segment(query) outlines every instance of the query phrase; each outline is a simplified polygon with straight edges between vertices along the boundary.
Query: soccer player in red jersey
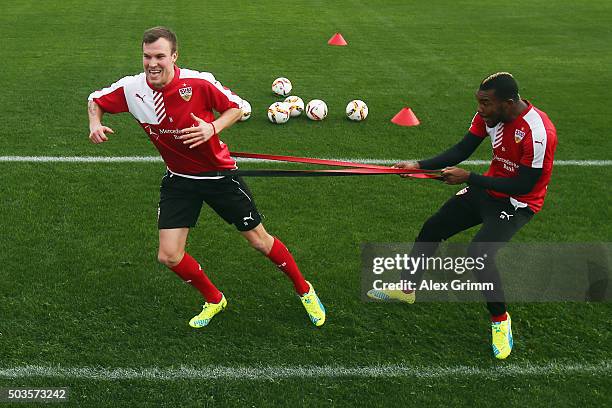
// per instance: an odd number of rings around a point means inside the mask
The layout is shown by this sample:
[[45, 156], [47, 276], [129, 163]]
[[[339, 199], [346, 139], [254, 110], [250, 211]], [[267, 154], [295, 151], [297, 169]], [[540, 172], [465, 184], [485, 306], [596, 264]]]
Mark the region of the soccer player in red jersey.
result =
[[[438, 212], [425, 222], [411, 252], [411, 256], [432, 256], [440, 242], [471, 227], [483, 224], [468, 248], [469, 256], [476, 258], [488, 253], [485, 270], [477, 274], [481, 280], [494, 283], [495, 289], [492, 293], [484, 292], [492, 323], [492, 348], [496, 358], [503, 359], [510, 354], [513, 344], [510, 316], [507, 311], [503, 290], [494, 259], [495, 252], [535, 215], [542, 207], [552, 172], [554, 154], [557, 144], [556, 129], [546, 114], [519, 96], [518, 85], [513, 76], [505, 71], [488, 76], [482, 81], [476, 94], [478, 108], [468, 132], [460, 142], [448, 150], [433, 158], [416, 162], [399, 162], [395, 167], [407, 169], [441, 169], [445, 183], [453, 185], [467, 183], [468, 187], [461, 190], [441, 207]], [[482, 175], [453, 166], [467, 159], [487, 136], [490, 137], [493, 153], [493, 159], [487, 172]], [[409, 291], [381, 291], [371, 290], [367, 295], [378, 300], [392, 298], [410, 303], [414, 302], [416, 293]], [[424, 271], [419, 269], [413, 276], [407, 276], [406, 280], [419, 284]]]
[[201, 313], [191, 319], [190, 326], [198, 328], [208, 325], [212, 318], [226, 307], [228, 301], [209, 279], [199, 263], [185, 250], [189, 229], [195, 226], [204, 201], [228, 223], [233, 224], [251, 246], [266, 256], [290, 278], [313, 324], [320, 327], [325, 321], [325, 310], [311, 284], [304, 279], [292, 255], [281, 241], [267, 232], [248, 188], [242, 179], [236, 176], [210, 176], [210, 172], [237, 169], [235, 160], [230, 156], [228, 148], [219, 138], [219, 134], [241, 118], [242, 99], [218, 82], [212, 74], [181, 68], [176, 65], [178, 56], [176, 35], [166, 27], [154, 27], [144, 32], [142, 43], [144, 73], [125, 77], [110, 86], [90, 94], [88, 102], [90, 140], [97, 144], [107, 141], [113, 130], [102, 124], [103, 113], [129, 112], [138, 122], [162, 156], [167, 168], [161, 183], [158, 213], [159, 243], [158, 260], [195, 288], [205, 297], [205, 303]]

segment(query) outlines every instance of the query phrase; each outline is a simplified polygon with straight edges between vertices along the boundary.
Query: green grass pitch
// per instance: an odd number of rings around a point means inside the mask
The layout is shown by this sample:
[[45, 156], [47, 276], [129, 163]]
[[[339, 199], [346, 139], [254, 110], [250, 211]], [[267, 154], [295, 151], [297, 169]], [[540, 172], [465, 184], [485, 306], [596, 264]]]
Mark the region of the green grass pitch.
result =
[[[390, 176], [349, 178], [248, 180], [268, 230], [282, 238], [328, 308], [328, 321], [322, 329], [311, 327], [288, 281], [208, 208], [191, 234], [188, 248], [228, 297], [229, 308], [204, 330], [194, 331], [186, 323], [199, 307], [199, 295], [156, 262], [157, 234], [155, 220], [162, 163], [0, 163], [0, 370], [24, 366], [130, 368], [302, 366], [364, 367], [382, 365], [494, 369], [506, 365], [605, 365], [597, 372], [552, 371], [546, 375], [465, 376], [460, 374], [436, 376], [189, 380], [41, 378], [0, 378], [0, 388], [70, 386], [72, 406], [410, 406], [603, 406], [611, 404], [612, 321], [610, 304], [512, 304], [515, 349], [507, 362], [493, 361], [490, 350], [487, 315], [483, 304], [368, 304], [360, 302], [359, 245], [365, 242], [411, 242], [422, 224], [457, 188], [425, 180], [404, 180]], [[612, 4], [608, 1], [524, 1], [491, 3], [471, 1], [253, 2], [100, 2], [84, 1], [1, 1], [0, 26], [2, 69], [0, 156], [153, 156], [158, 154], [129, 115], [109, 116], [105, 122], [117, 132], [107, 144], [93, 146], [87, 139], [86, 98], [90, 92], [141, 70], [140, 43], [142, 32], [153, 25], [169, 25], [179, 36], [179, 65], [209, 72], [253, 105], [253, 118], [222, 133], [232, 150], [321, 157], [392, 159], [425, 158], [453, 144], [464, 134], [476, 108], [473, 93], [483, 76], [501, 69], [515, 74], [523, 96], [548, 113], [557, 127], [559, 138], [556, 160], [611, 160], [609, 86], [612, 81]], [[544, 209], [513, 239], [518, 242], [610, 242], [611, 167], [555, 167]], [[316, 98], [326, 100], [331, 114], [318, 124], [300, 117], [283, 126], [270, 125], [264, 112], [275, 99], [269, 85], [278, 76], [287, 76], [305, 102]], [[344, 119], [344, 108], [350, 99], [364, 99], [371, 113], [363, 124]], [[401, 128], [388, 122], [403, 106], [410, 106], [423, 123], [416, 128]], [[332, 48], [325, 43], [336, 32], [341, 32], [350, 46]], [[472, 158], [491, 158], [486, 141]], [[458, 243], [470, 240], [473, 229], [452, 239]], [[267, 168], [273, 165], [248, 163], [242, 167]]]

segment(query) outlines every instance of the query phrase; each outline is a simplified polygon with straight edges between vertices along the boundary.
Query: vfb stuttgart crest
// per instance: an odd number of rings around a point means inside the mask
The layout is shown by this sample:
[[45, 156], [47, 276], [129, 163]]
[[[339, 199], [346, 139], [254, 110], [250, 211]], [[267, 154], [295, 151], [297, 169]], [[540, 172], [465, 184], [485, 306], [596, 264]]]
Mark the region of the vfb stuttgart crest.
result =
[[524, 138], [525, 134], [525, 132], [521, 130], [517, 129], [516, 129], [514, 134], [515, 142], [518, 143]]
[[186, 101], [188, 101], [191, 99], [192, 95], [192, 87], [182, 87], [184, 88], [179, 88], [179, 93], [182, 98]]

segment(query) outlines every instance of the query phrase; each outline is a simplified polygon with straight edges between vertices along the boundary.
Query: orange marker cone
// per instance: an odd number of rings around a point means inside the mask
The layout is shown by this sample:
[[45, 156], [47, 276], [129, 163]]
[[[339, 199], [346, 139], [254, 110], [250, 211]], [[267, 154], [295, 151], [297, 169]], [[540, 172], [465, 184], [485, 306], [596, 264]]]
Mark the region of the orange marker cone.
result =
[[410, 107], [405, 107], [392, 118], [391, 122], [400, 126], [416, 126], [420, 124], [420, 122], [416, 116], [413, 112]]
[[341, 46], [345, 46], [349, 44], [346, 41], [340, 33], [336, 33], [329, 39], [328, 44], [328, 45]]

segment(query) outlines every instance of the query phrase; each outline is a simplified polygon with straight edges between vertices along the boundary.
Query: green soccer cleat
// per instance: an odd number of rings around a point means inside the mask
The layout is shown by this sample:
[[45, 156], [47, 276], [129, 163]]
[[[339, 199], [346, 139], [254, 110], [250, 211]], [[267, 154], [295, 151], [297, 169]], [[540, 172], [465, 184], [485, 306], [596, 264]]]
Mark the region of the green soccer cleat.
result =
[[504, 359], [508, 357], [512, 350], [513, 346], [513, 339], [511, 325], [511, 319], [509, 314], [507, 314], [507, 320], [499, 322], [492, 322], [491, 326], [492, 330], [492, 347], [494, 355], [497, 359]]
[[410, 304], [414, 304], [416, 296], [414, 291], [407, 294], [400, 290], [382, 290], [372, 289], [367, 292], [367, 296], [372, 299], [382, 301], [397, 301]]
[[307, 281], [309, 288], [309, 292], [299, 297], [303, 305], [307, 312], [310, 319], [314, 325], [318, 327], [324, 325], [326, 318], [326, 313], [325, 308], [321, 302], [314, 289], [312, 285]]
[[214, 316], [225, 309], [227, 305], [227, 300], [223, 294], [220, 303], [210, 303], [206, 302], [203, 307], [202, 312], [195, 316], [190, 320], [189, 325], [194, 328], [201, 328], [207, 326], [210, 322]]

